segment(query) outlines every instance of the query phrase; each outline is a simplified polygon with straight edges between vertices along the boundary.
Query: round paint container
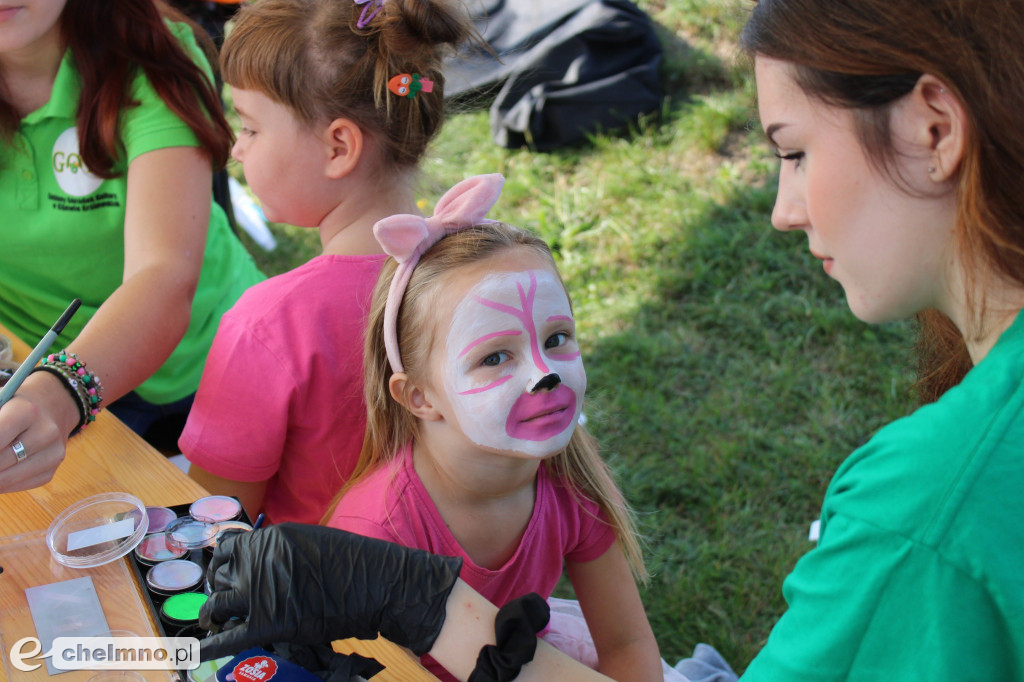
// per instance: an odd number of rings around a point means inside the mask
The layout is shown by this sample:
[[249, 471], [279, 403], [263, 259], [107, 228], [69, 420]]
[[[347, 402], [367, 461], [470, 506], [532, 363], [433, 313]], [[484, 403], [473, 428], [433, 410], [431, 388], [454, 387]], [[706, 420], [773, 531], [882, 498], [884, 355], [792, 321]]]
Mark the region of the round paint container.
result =
[[212, 546], [215, 547], [225, 532], [241, 531], [246, 532], [252, 531], [252, 526], [244, 521], [237, 520], [235, 521], [225, 521], [218, 524], [219, 528]]
[[177, 518], [177, 514], [172, 510], [166, 507], [161, 507], [154, 506], [150, 507], [146, 507], [146, 512], [149, 519], [148, 533], [157, 533], [165, 530], [169, 524]]
[[188, 670], [186, 674], [188, 682], [216, 682], [216, 672], [222, 667], [228, 664], [233, 658], [233, 656], [227, 656], [210, 661], [201, 662], [198, 668], [192, 670]]
[[175, 559], [162, 562], [155, 565], [147, 572], [146, 583], [151, 592], [159, 596], [167, 597], [193, 590], [200, 585], [203, 579], [203, 568], [197, 563], [182, 559]]
[[149, 566], [165, 561], [182, 558], [188, 550], [179, 546], [170, 544], [166, 533], [161, 532], [146, 535], [135, 550], [135, 555], [139, 562]]
[[168, 544], [187, 550], [200, 549], [213, 545], [219, 528], [219, 524], [202, 521], [188, 516], [178, 518], [171, 522], [165, 531], [168, 538]]
[[[168, 636], [176, 636], [170, 634], [172, 630], [177, 631], [190, 626], [197, 625], [200, 609], [209, 597], [205, 593], [187, 592], [168, 597], [160, 608], [160, 619], [168, 628]], [[179, 631], [177, 636], [183, 636]]]
[[241, 516], [242, 510], [241, 503], [233, 497], [218, 495], [203, 497], [191, 504], [189, 512], [194, 519], [211, 523], [217, 523], [237, 519]]
[[203, 639], [209, 635], [209, 632], [201, 627], [198, 623], [187, 626], [179, 631], [172, 637], [179, 638], [188, 638]]

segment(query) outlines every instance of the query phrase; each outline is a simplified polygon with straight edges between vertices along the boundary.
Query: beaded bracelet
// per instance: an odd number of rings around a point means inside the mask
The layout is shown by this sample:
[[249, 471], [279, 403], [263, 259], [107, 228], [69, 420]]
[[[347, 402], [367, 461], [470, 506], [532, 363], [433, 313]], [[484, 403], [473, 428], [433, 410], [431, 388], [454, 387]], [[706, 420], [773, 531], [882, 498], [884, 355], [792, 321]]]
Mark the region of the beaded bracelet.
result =
[[79, 413], [79, 422], [71, 433], [75, 433], [79, 430], [87, 423], [87, 419], [89, 412], [82, 395], [79, 392], [76, 385], [72, 385], [72, 381], [77, 384], [77, 380], [71, 379], [67, 374], [56, 367], [48, 365], [41, 365], [34, 368], [31, 372], [43, 372], [51, 374], [59, 379], [61, 384], [71, 397], [75, 403]]
[[60, 374], [68, 386], [74, 390], [80, 399], [80, 423], [69, 435], [73, 435], [83, 429], [95, 420], [96, 416], [102, 408], [102, 384], [95, 374], [87, 370], [84, 362], [78, 359], [77, 354], [63, 350], [46, 356], [42, 361], [40, 369], [50, 368]]

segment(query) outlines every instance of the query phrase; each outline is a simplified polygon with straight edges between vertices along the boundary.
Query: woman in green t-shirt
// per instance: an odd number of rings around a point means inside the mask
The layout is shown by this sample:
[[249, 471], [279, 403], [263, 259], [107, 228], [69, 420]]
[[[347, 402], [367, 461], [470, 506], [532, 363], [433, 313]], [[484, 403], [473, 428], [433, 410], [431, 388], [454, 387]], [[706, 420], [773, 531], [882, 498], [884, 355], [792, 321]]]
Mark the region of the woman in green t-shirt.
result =
[[[772, 223], [778, 230], [802, 232], [827, 275], [843, 286], [851, 312], [870, 324], [916, 315], [921, 318], [923, 407], [882, 429], [843, 463], [825, 494], [819, 544], [800, 560], [783, 587], [789, 607], [742, 678], [749, 681], [840, 680], [1024, 680], [1024, 335], [1024, 125], [1024, 1], [1010, 0], [759, 0], [742, 35], [742, 46], [753, 59], [762, 125], [782, 164]], [[202, 642], [206, 655], [222, 654], [256, 642], [283, 641], [317, 647], [333, 639], [379, 631], [398, 643], [431, 655], [461, 679], [576, 680], [603, 679], [541, 643], [527, 646], [540, 623], [529, 607], [499, 612], [497, 650], [493, 625], [497, 610], [458, 580], [458, 560], [405, 551], [327, 529], [294, 526], [237, 535], [219, 544], [210, 571], [214, 591], [200, 617], [206, 624], [246, 615], [243, 625]], [[732, 680], [728, 666], [700, 656], [678, 666], [691, 679]]]
[[88, 425], [98, 409], [128, 395], [138, 418], [128, 424], [140, 431], [157, 415], [187, 410], [220, 316], [247, 287], [262, 278], [211, 198], [212, 170], [227, 160], [233, 135], [223, 117], [208, 63], [188, 25], [171, 21], [184, 18], [152, 0], [34, 0], [0, 4], [0, 246], [0, 323], [31, 346], [36, 343], [75, 297], [83, 303], [39, 369], [30, 375], [11, 400], [0, 408], [0, 493], [46, 484], [61, 463], [69, 435]]

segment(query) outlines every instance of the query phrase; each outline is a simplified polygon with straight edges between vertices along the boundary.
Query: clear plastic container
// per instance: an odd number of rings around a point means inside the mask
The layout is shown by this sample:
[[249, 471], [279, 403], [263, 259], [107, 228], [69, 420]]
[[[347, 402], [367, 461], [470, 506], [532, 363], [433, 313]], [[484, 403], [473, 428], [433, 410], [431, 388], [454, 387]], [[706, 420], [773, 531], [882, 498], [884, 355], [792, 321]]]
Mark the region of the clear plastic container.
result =
[[215, 543], [215, 539], [219, 529], [219, 524], [197, 520], [191, 517], [179, 517], [168, 525], [164, 532], [167, 536], [169, 546], [182, 548], [188, 550], [200, 549], [211, 546]]
[[137, 498], [127, 493], [114, 492], [96, 495], [82, 500], [68, 508], [54, 519], [46, 532], [46, 542], [54, 559], [60, 564], [74, 568], [90, 568], [103, 565], [126, 555], [136, 547], [147, 533], [148, 519], [144, 504]]

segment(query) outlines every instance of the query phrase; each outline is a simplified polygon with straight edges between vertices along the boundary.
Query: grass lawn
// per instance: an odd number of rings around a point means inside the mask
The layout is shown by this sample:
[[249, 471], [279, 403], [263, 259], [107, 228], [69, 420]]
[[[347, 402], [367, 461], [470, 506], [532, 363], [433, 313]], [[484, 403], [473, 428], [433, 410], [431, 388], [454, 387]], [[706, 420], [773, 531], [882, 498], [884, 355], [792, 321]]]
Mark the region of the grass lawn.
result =
[[[552, 244], [574, 299], [589, 378], [587, 415], [639, 516], [653, 578], [642, 592], [664, 657], [673, 663], [700, 642], [712, 643], [742, 672], [784, 609], [780, 584], [800, 556], [812, 547], [806, 536], [831, 476], [843, 458], [882, 424], [912, 408], [912, 328], [906, 324], [868, 327], [851, 316], [839, 286], [824, 275], [800, 234], [781, 234], [770, 228], [777, 163], [759, 132], [750, 69], [734, 52], [746, 5], [742, 0], [639, 0], [657, 24], [665, 49], [664, 77], [668, 93], [661, 115], [640, 123], [626, 135], [599, 136], [584, 147], [544, 154], [500, 149], [491, 143], [486, 110], [453, 115], [426, 163], [421, 193], [429, 208], [446, 188], [467, 175], [498, 171], [508, 178], [503, 197], [491, 215], [537, 232]], [[318, 252], [316, 231], [274, 225], [280, 248], [268, 254], [252, 248], [268, 274], [290, 269]]]

